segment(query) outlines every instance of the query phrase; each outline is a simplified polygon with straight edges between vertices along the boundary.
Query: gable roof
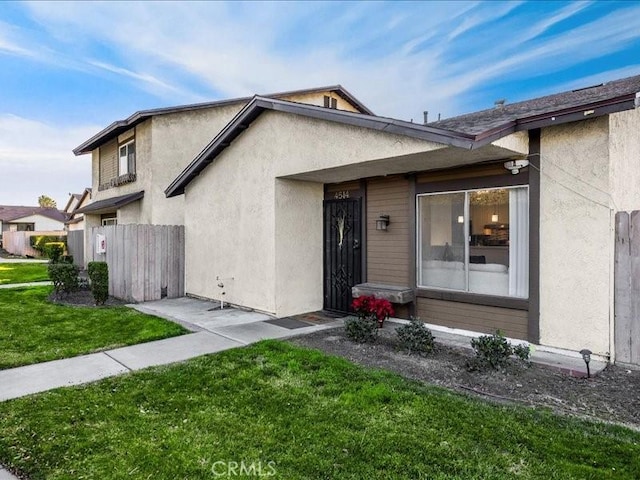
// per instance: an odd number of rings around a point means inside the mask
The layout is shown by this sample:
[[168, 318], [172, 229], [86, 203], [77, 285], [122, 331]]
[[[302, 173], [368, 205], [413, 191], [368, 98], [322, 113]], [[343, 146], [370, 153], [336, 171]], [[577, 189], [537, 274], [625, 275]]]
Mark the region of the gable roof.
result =
[[370, 115], [362, 114], [269, 98], [256, 96], [230, 122], [204, 149], [169, 186], [165, 191], [166, 197], [172, 197], [184, 193], [184, 188], [226, 148], [265, 110], [272, 110], [325, 120], [337, 123], [371, 129], [393, 134], [398, 134], [420, 139], [467, 149], [472, 149], [487, 144], [492, 140], [477, 139], [475, 136], [395, 119]]
[[451, 146], [469, 149], [479, 148], [514, 132], [585, 119], [634, 108], [640, 105], [640, 75], [593, 87], [585, 88], [473, 113], [422, 125], [395, 119], [329, 109], [259, 96], [255, 96], [182, 172], [164, 191], [168, 198], [184, 193], [185, 187], [209, 165], [237, 137], [265, 110], [279, 111], [387, 132], [435, 142]]
[[74, 200], [79, 203], [80, 200], [83, 194], [73, 193], [74, 194], [70, 194], [70, 196], [63, 210], [65, 212], [70, 214], [69, 209], [72, 202]]
[[[230, 99], [171, 107], [152, 109], [137, 111], [126, 119], [116, 121], [74, 149], [73, 154], [78, 155], [89, 153], [102, 144], [114, 138], [128, 130], [154, 116], [219, 107], [240, 103], [249, 102], [253, 97], [249, 96]], [[263, 95], [267, 98], [280, 98], [295, 95], [301, 95], [326, 91], [333, 92], [366, 114], [373, 115], [372, 111], [363, 104], [341, 85], [323, 87], [289, 91]]]
[[595, 116], [595, 111], [591, 114], [585, 114], [585, 110], [600, 108], [606, 106], [622, 110], [633, 108], [637, 92], [640, 92], [640, 75], [592, 86], [515, 103], [432, 122], [427, 125], [475, 135], [485, 132], [498, 130], [510, 125], [528, 125], [526, 129], [535, 128], [533, 124], [549, 119], [549, 115], [573, 115], [575, 120], [583, 119], [587, 116]]
[[0, 205], [0, 221], [5, 222], [9, 222], [33, 215], [40, 215], [57, 221], [64, 222], [66, 218], [64, 213], [54, 208], [48, 208], [28, 206], [18, 206]]

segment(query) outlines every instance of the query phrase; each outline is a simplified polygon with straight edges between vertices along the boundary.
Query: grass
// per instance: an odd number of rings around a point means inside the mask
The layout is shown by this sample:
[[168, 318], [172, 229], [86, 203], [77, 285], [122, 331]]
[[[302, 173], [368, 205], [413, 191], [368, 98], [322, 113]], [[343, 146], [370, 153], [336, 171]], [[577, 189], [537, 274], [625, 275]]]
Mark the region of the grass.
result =
[[45, 281], [49, 280], [47, 272], [47, 263], [0, 263], [0, 285], [6, 284], [25, 283], [30, 282]]
[[179, 335], [186, 332], [181, 326], [165, 320], [138, 312], [127, 307], [75, 307], [52, 304], [46, 301], [52, 287], [31, 287], [29, 288], [0, 289], [0, 369], [8, 368], [74, 356], [100, 350], [128, 345]]
[[245, 348], [236, 349], [170, 366], [154, 368], [84, 386], [58, 390], [0, 404], [0, 462], [31, 479], [201, 479], [222, 478], [234, 462], [279, 479], [514, 479], [640, 479], [640, 433], [623, 428], [556, 416], [547, 411], [493, 405], [436, 388], [409, 381], [389, 372], [361, 368], [342, 359], [270, 340]]

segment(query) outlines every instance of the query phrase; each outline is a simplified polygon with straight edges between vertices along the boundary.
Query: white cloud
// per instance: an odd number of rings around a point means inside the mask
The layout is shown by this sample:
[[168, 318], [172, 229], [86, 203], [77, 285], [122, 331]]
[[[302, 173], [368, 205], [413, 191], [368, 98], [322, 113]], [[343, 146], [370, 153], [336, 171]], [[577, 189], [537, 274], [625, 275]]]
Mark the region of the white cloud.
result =
[[70, 150], [100, 130], [97, 126], [70, 127], [66, 128], [56, 125], [50, 125], [30, 119], [8, 114], [0, 114], [0, 170], [3, 180], [0, 192], [0, 204], [13, 204], [36, 205], [38, 195], [47, 194], [56, 200], [59, 207], [63, 207], [68, 199], [68, 193], [80, 192], [91, 183], [91, 158], [86, 156], [75, 157]]
[[[139, 88], [177, 102], [190, 95], [201, 96], [213, 91], [223, 98], [338, 83], [342, 83], [378, 113], [402, 118], [421, 117], [422, 110], [452, 114], [460, 112], [465, 93], [506, 77], [515, 80], [566, 69], [616, 50], [640, 36], [640, 7], [634, 4], [571, 30], [550, 37], [545, 35], [556, 25], [583, 12], [591, 3], [580, 2], [563, 5], [532, 23], [517, 12], [521, 2], [482, 3], [464, 2], [411, 4], [413, 11], [404, 4], [396, 8], [389, 4], [345, 3], [336, 8], [330, 3], [153, 3], [60, 3], [34, 2], [29, 5], [32, 13], [51, 35], [71, 47], [80, 39], [106, 45], [118, 54], [118, 60], [89, 60], [85, 61], [134, 82]], [[474, 34], [477, 42], [463, 44]], [[500, 29], [494, 26], [500, 18]]]

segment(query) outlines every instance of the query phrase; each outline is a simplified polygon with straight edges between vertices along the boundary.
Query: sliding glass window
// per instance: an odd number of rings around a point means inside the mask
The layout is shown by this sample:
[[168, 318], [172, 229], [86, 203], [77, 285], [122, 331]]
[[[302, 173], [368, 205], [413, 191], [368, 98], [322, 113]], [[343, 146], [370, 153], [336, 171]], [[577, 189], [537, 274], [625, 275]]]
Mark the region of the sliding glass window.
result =
[[418, 277], [417, 282], [419, 287], [451, 290], [489, 295], [528, 298], [529, 228], [528, 187], [511, 187], [438, 193], [417, 195], [417, 241]]

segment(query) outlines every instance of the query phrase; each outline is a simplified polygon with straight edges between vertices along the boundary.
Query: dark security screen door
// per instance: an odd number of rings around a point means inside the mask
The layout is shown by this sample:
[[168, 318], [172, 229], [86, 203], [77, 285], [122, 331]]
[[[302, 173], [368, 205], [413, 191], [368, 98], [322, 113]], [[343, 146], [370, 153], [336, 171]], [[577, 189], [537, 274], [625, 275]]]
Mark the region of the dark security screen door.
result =
[[324, 309], [339, 312], [350, 312], [352, 299], [351, 288], [355, 285], [361, 283], [361, 252], [360, 248], [361, 234], [361, 199], [328, 200], [324, 201]]

